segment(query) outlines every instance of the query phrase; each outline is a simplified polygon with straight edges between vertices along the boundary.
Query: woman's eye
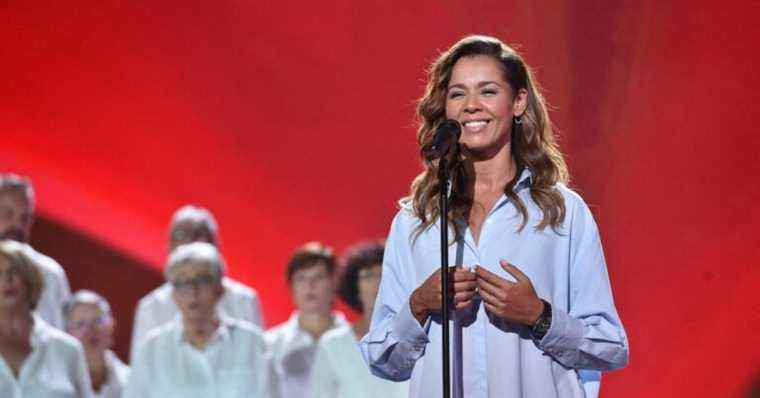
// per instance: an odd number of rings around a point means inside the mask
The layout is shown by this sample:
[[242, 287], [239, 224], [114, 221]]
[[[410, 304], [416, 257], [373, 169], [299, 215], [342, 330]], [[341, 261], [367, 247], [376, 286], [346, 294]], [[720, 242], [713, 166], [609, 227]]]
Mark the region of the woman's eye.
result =
[[452, 92], [449, 94], [449, 98], [452, 99], [461, 97], [463, 94], [460, 92]]
[[482, 93], [485, 95], [494, 95], [496, 94], [496, 90], [492, 89], [486, 89], [485, 91], [484, 89]]

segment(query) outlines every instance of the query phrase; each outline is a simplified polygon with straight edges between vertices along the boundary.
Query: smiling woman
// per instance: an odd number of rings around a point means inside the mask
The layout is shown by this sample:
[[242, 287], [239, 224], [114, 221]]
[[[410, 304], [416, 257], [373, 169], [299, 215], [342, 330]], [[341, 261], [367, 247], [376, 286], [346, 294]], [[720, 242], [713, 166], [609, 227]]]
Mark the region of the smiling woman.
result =
[[528, 67], [514, 50], [495, 38], [472, 35], [455, 44], [432, 65], [426, 92], [417, 108], [421, 123], [418, 136], [422, 154], [432, 141], [434, 131], [447, 119], [455, 119], [463, 125], [459, 148], [451, 152], [452, 182], [448, 217], [456, 232], [448, 253], [456, 267], [452, 272], [450, 290], [451, 325], [442, 324], [440, 265], [434, 253], [439, 248], [438, 199], [445, 192], [436, 178], [438, 163], [428, 162], [424, 171], [412, 184], [412, 195], [401, 202], [401, 207], [392, 224], [383, 261], [383, 274], [369, 332], [361, 341], [364, 356], [375, 375], [397, 381], [410, 379], [410, 397], [439, 396], [443, 393], [441, 339], [444, 328], [452, 329], [451, 396], [484, 398], [497, 396], [561, 398], [598, 396], [600, 371], [622, 368], [628, 363], [628, 341], [615, 307], [596, 223], [584, 201], [564, 184], [568, 175], [552, 131], [546, 108]]

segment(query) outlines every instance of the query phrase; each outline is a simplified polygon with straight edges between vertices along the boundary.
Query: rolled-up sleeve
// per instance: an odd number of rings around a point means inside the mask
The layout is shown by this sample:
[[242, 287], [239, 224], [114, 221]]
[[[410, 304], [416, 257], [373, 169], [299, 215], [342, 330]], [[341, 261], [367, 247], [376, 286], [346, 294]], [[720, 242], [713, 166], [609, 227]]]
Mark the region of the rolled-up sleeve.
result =
[[615, 308], [607, 269], [598, 230], [590, 211], [584, 203], [579, 203], [572, 212], [570, 239], [570, 279], [569, 306], [568, 310], [553, 307], [551, 326], [544, 338], [538, 343], [539, 347], [565, 366], [577, 369], [610, 370], [622, 368], [628, 363], [628, 343], [625, 331]]
[[413, 266], [410, 262], [408, 225], [404, 225], [402, 209], [394, 220], [386, 244], [383, 265], [383, 274], [375, 304], [370, 329], [361, 341], [360, 347], [364, 358], [373, 374], [386, 379], [396, 381], [408, 380], [416, 361], [422, 356], [429, 341], [427, 334], [429, 322], [423, 327], [411, 313], [409, 298], [413, 290], [412, 283]]

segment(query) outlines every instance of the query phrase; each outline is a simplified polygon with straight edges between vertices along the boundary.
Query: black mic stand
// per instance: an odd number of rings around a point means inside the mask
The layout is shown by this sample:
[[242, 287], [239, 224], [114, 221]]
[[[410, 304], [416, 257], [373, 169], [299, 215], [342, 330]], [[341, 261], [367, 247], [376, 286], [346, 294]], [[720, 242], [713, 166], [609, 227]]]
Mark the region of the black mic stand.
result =
[[439, 202], [440, 216], [440, 228], [441, 232], [440, 237], [441, 263], [440, 275], [442, 291], [441, 308], [442, 336], [442, 362], [443, 398], [450, 398], [450, 365], [449, 336], [449, 305], [450, 301], [449, 292], [448, 228], [448, 210], [449, 172], [447, 156], [443, 155], [439, 160], [438, 169], [438, 177], [440, 189]]

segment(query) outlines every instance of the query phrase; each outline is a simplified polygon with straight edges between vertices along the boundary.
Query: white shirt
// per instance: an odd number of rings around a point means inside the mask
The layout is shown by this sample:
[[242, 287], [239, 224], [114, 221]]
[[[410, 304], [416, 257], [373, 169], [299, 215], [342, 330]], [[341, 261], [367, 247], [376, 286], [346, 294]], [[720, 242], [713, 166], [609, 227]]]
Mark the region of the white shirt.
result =
[[99, 391], [94, 393], [94, 398], [121, 398], [130, 373], [130, 368], [121, 361], [112, 351], [109, 350], [105, 352], [105, 361], [107, 373], [107, 378], [105, 383], [101, 386]]
[[327, 332], [319, 340], [312, 373], [312, 397], [317, 398], [407, 398], [409, 394], [409, 386], [407, 381], [397, 382], [385, 380], [371, 374], [369, 369], [362, 357], [358, 340], [351, 326], [347, 325]]
[[37, 265], [43, 277], [44, 283], [43, 289], [35, 312], [38, 315], [50, 325], [62, 330], [65, 328], [65, 322], [63, 312], [63, 306], [71, 297], [71, 292], [69, 283], [63, 268], [53, 259], [37, 251], [29, 245], [25, 244], [25, 254], [31, 258]]
[[[138, 303], [134, 320], [130, 352], [130, 360], [133, 361], [137, 350], [137, 346], [147, 334], [151, 330], [171, 321], [180, 314], [172, 296], [173, 287], [167, 282], [141, 299]], [[255, 290], [228, 277], [224, 277], [221, 282], [225, 292], [217, 306], [222, 313], [232, 318], [244, 320], [262, 328], [262, 312], [258, 296]]]
[[220, 324], [207, 345], [201, 350], [184, 340], [181, 317], [150, 332], [143, 343], [139, 346], [123, 398], [268, 398], [268, 361], [266, 355], [266, 346], [260, 329], [252, 324], [241, 320], [229, 318], [220, 313]]
[[[628, 343], [625, 331], [615, 307], [598, 229], [589, 209], [581, 197], [562, 184], [556, 185], [564, 200], [567, 212], [564, 221], [558, 228], [535, 229], [543, 214], [530, 195], [531, 173], [526, 168], [521, 175], [515, 190], [526, 206], [528, 217], [524, 230], [518, 231], [522, 219], [515, 205], [503, 194], [484, 221], [477, 244], [464, 220], [458, 220], [465, 235], [449, 246], [450, 265], [481, 266], [509, 281], [516, 282], [499, 264], [499, 260], [506, 260], [521, 270], [531, 281], [538, 296], [552, 304], [551, 326], [542, 340], [534, 341], [530, 335], [531, 328], [491, 315], [477, 296], [470, 308], [452, 313], [450, 325], [451, 397], [484, 398], [491, 397], [594, 398], [598, 395], [601, 371], [623, 368], [628, 362]], [[374, 374], [393, 380], [410, 380], [410, 397], [442, 396], [442, 328], [440, 316], [430, 316], [423, 327], [412, 315], [409, 304], [410, 294], [440, 267], [440, 226], [436, 224], [425, 230], [414, 240], [414, 232], [420, 221], [406, 204], [394, 219], [386, 244], [383, 265], [383, 275], [374, 309], [370, 330], [361, 343], [362, 351]]]
[[[294, 312], [287, 321], [267, 331], [265, 337], [272, 359], [271, 364], [272, 368], [271, 389], [275, 396], [283, 398], [302, 398], [309, 395], [310, 389], [310, 379], [316, 346], [316, 342], [310, 334], [300, 328], [298, 324], [298, 312]], [[345, 318], [340, 312], [333, 312], [334, 325], [330, 329], [347, 325]]]
[[83, 349], [80, 343], [73, 337], [49, 325], [39, 317], [35, 315], [33, 328], [30, 338], [32, 350], [21, 366], [18, 379], [14, 376], [10, 367], [0, 355], [0, 397], [5, 398], [91, 398], [92, 394], [90, 381]]

